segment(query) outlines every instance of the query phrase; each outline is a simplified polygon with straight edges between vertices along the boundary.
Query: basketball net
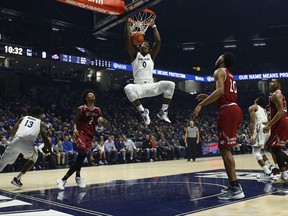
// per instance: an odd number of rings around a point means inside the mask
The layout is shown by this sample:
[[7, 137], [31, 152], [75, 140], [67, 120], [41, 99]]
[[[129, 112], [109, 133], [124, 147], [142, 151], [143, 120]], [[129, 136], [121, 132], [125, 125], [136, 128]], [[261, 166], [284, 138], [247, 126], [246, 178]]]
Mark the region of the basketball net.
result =
[[130, 31], [131, 33], [135, 32], [139, 32], [143, 34], [144, 35], [148, 28], [151, 24], [156, 18], [156, 14], [151, 10], [149, 9], [145, 9], [145, 10], [138, 12], [128, 19], [130, 26], [129, 24]]

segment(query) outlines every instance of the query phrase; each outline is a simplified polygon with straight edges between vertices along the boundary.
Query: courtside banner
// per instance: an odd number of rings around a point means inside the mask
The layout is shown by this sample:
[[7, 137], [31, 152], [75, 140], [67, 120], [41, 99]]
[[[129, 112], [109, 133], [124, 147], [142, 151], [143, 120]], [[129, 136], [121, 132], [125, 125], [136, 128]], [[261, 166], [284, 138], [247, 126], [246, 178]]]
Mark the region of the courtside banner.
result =
[[124, 0], [57, 0], [57, 1], [68, 4], [85, 9], [91, 10], [97, 12], [112, 15], [119, 15], [124, 14], [125, 10], [125, 5]]

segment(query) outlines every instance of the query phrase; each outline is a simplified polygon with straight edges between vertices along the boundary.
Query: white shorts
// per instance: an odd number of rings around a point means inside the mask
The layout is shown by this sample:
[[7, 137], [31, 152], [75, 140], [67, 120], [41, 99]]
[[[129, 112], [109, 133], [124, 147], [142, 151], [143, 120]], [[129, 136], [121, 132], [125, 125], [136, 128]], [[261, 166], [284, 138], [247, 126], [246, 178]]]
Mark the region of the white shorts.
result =
[[35, 150], [34, 145], [34, 141], [28, 140], [22, 139], [24, 138], [15, 137], [14, 138], [10, 144], [10, 145], [7, 146], [2, 157], [3, 162], [7, 163], [8, 164], [13, 164], [16, 160], [20, 153], [22, 153], [24, 157], [25, 158], [31, 160], [36, 161], [38, 156], [38, 152]]
[[269, 133], [265, 133], [264, 134], [263, 129], [265, 125], [263, 124], [257, 124], [256, 127], [255, 135], [256, 133], [255, 140], [255, 145], [254, 143], [253, 147], [260, 148], [264, 148], [266, 143], [268, 140], [270, 136], [270, 131]]
[[153, 83], [133, 84], [129, 84], [125, 86], [124, 90], [128, 98], [131, 102], [135, 101], [137, 99], [156, 96], [161, 94], [164, 93], [164, 98], [167, 98], [172, 99], [174, 92], [175, 87], [175, 83], [171, 81], [161, 81]]

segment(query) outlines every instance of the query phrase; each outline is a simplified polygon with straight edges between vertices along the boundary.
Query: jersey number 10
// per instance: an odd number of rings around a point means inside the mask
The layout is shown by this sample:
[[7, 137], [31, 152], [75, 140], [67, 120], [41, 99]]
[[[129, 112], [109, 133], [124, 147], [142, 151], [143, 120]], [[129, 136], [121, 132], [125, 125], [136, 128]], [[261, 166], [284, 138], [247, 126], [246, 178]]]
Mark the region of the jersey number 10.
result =
[[230, 78], [230, 92], [238, 93], [237, 92], [237, 88], [236, 81], [235, 80], [231, 80]]

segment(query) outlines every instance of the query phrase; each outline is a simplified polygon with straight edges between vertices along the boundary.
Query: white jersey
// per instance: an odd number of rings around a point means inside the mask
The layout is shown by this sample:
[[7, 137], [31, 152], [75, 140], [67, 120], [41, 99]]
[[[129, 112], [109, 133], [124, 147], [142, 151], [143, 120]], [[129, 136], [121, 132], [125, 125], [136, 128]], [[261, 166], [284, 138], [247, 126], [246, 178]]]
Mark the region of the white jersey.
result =
[[257, 125], [260, 125], [265, 122], [268, 122], [268, 117], [267, 113], [265, 109], [258, 105], [257, 106], [258, 110], [255, 113], [255, 124], [257, 129]]
[[17, 131], [15, 135], [15, 137], [20, 137], [27, 140], [32, 140], [32, 141], [36, 140], [37, 136], [39, 135], [41, 124], [41, 120], [31, 116], [25, 116], [22, 120]]
[[135, 59], [134, 60], [131, 64], [133, 69], [133, 73], [134, 81], [135, 84], [149, 83], [153, 83], [153, 77], [154, 63], [152, 59], [150, 54], [148, 54], [145, 56], [144, 56], [139, 52], [138, 52]]
[[268, 117], [267, 113], [265, 109], [258, 105], [257, 104], [258, 109], [255, 113], [255, 127], [254, 134], [256, 135], [255, 140], [255, 145], [252, 146], [255, 148], [264, 148], [265, 143], [267, 142], [270, 136], [270, 131], [269, 133], [265, 133], [263, 132], [264, 124], [262, 123], [267, 122], [268, 122]]

